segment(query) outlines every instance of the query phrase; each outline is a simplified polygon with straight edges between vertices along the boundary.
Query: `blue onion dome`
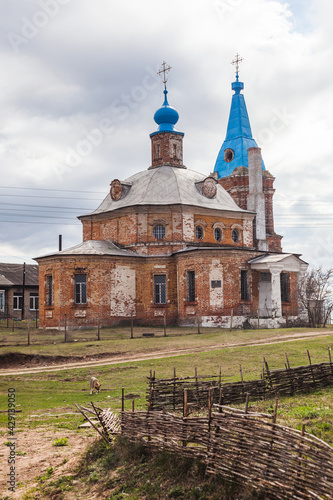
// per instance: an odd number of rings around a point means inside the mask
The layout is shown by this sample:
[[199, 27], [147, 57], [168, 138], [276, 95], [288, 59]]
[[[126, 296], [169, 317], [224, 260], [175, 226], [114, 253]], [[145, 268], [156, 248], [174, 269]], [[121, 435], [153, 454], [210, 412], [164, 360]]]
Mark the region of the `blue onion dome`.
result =
[[159, 125], [158, 132], [168, 131], [172, 132], [176, 131], [174, 126], [177, 122], [179, 118], [179, 114], [178, 114], [177, 110], [170, 106], [167, 99], [167, 94], [168, 92], [166, 87], [164, 91], [165, 97], [164, 102], [162, 106], [155, 112], [154, 117], [154, 121]]

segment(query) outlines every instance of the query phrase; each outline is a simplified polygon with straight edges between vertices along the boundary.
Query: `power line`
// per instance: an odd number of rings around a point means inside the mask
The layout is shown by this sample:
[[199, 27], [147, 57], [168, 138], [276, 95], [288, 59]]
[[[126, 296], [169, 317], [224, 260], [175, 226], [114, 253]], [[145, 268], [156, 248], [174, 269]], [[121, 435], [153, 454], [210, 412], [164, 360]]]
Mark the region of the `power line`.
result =
[[65, 190], [56, 189], [48, 188], [38, 188], [28, 187], [8, 186], [0, 186], [1, 189], [14, 189], [29, 190], [48, 191], [63, 192], [67, 192], [84, 193], [105, 194], [105, 192], [93, 191], [70, 190], [65, 189]]

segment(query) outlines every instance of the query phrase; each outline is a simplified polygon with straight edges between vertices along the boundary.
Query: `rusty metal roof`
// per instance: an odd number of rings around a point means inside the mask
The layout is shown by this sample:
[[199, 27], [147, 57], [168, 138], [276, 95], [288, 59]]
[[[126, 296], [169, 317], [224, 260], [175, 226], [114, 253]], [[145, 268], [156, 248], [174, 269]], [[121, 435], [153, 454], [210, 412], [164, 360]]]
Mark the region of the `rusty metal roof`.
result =
[[73, 247], [57, 252], [50, 254], [45, 255], [36, 258], [36, 260], [47, 257], [55, 256], [78, 255], [96, 255], [100, 256], [104, 255], [113, 256], [121, 256], [138, 257], [138, 255], [132, 252], [125, 250], [121, 249], [110, 241], [94, 240], [88, 240]]
[[166, 166], [162, 166], [153, 169], [149, 169], [138, 173], [125, 180], [126, 185], [130, 187], [124, 196], [117, 200], [113, 199], [109, 193], [101, 204], [95, 211], [87, 215], [92, 215], [104, 213], [116, 210], [120, 208], [141, 205], [170, 205], [177, 204], [242, 213], [246, 213], [247, 211], [240, 209], [232, 198], [220, 184], [216, 183], [216, 196], [211, 198], [206, 197], [197, 189], [197, 184], [208, 179], [206, 175], [188, 169]]

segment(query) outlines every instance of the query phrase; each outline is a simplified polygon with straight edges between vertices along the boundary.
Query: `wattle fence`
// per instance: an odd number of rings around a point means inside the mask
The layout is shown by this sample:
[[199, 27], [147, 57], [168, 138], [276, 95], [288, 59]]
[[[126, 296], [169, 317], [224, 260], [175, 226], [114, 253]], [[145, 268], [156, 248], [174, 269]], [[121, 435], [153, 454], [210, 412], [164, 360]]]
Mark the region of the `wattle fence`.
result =
[[151, 371], [147, 380], [148, 384], [146, 397], [150, 410], [161, 410], [182, 411], [184, 404], [184, 391], [187, 391], [187, 404], [194, 411], [207, 407], [209, 389], [213, 388], [213, 401], [217, 404], [236, 404], [245, 402], [248, 393], [251, 401], [273, 398], [277, 395], [292, 395], [299, 393], [309, 392], [319, 388], [333, 385], [333, 366], [330, 347], [329, 351], [329, 362], [316, 364], [312, 364], [308, 350], [309, 365], [296, 367], [290, 367], [288, 357], [286, 357], [285, 369], [270, 370], [264, 358], [262, 378], [244, 382], [241, 369], [241, 381], [233, 383], [222, 383], [221, 368], [218, 376], [198, 376], [195, 369], [195, 376], [185, 377], [177, 377], [175, 370], [173, 378], [157, 379]]
[[[220, 405], [213, 405], [210, 396], [207, 416], [199, 417], [178, 416], [164, 411], [124, 411], [118, 416], [110, 410], [101, 410], [92, 405], [92, 409], [78, 408], [108, 443], [115, 434], [121, 434], [133, 441], [142, 440], [147, 447], [158, 450], [164, 449], [183, 455], [198, 458], [206, 464], [206, 471], [210, 474], [220, 474], [228, 481], [238, 481], [254, 490], [265, 494], [267, 498], [279, 500], [291, 499], [298, 500], [320, 499], [325, 500], [332, 499], [333, 485], [333, 448], [314, 436], [305, 434], [304, 425], [301, 432], [276, 423], [276, 406], [274, 415], [251, 413], [246, 410], [238, 410]], [[102, 433], [94, 424], [87, 412], [97, 417], [102, 427]]]

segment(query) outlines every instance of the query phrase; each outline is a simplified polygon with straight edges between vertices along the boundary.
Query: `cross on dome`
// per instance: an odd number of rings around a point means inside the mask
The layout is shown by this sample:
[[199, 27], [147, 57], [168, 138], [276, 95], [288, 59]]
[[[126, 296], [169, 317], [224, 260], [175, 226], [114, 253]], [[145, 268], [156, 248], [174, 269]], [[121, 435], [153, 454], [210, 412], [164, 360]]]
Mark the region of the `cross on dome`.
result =
[[236, 77], [238, 81], [239, 74], [238, 76], [239, 70], [239, 65], [244, 59], [237, 53], [235, 58], [231, 63], [231, 64], [236, 66]]
[[163, 72], [163, 78], [162, 82], [164, 83], [165, 87], [166, 87], [167, 78], [166, 75], [172, 68], [171, 66], [167, 66], [167, 64], [164, 60], [161, 66], [161, 69], [156, 73], [161, 76]]

